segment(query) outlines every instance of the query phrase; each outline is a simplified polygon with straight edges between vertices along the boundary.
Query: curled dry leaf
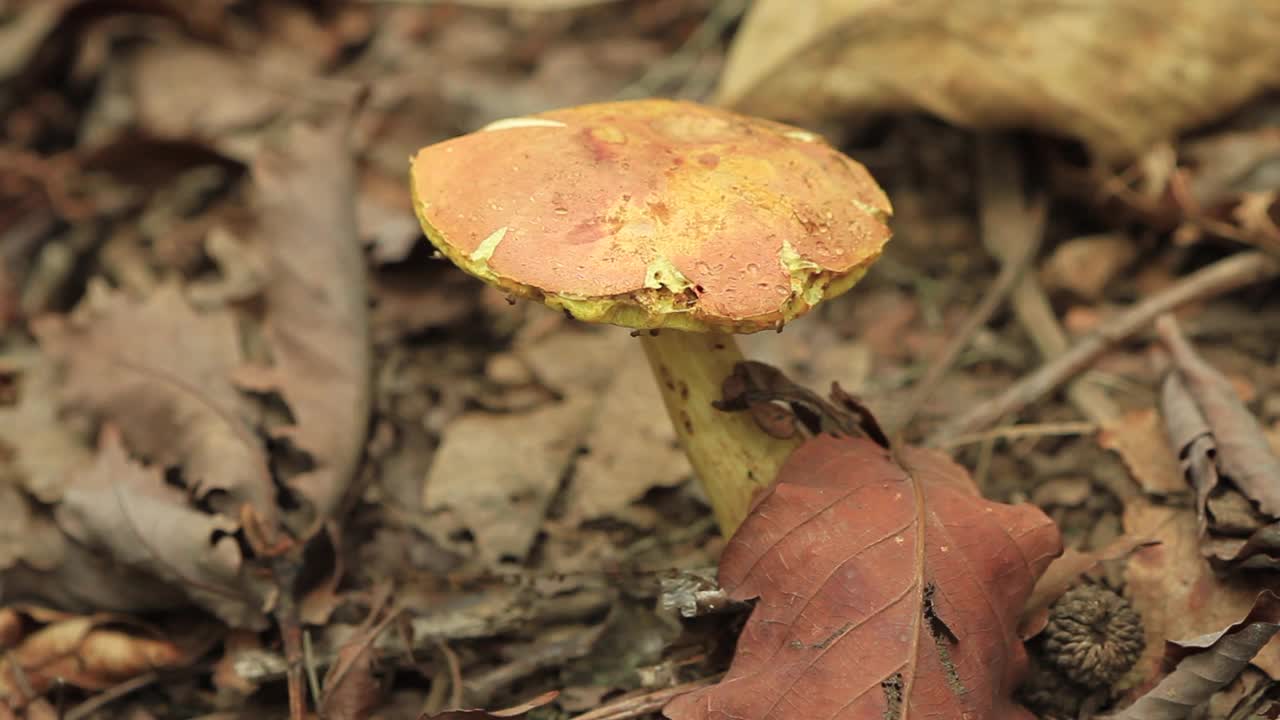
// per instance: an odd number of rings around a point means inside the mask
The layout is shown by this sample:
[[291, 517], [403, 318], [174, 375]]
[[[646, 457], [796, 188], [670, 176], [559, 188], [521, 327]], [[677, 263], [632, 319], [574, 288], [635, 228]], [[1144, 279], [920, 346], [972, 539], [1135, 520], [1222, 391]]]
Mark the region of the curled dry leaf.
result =
[[1229, 380], [1201, 358], [1182, 334], [1172, 316], [1164, 316], [1157, 321], [1157, 330], [1173, 359], [1174, 365], [1213, 433], [1217, 450], [1217, 463], [1222, 475], [1231, 480], [1268, 515], [1280, 518], [1280, 459], [1273, 453], [1258, 422], [1240, 400]]
[[[1203, 557], [1196, 529], [1196, 518], [1190, 510], [1153, 504], [1138, 496], [1127, 502], [1123, 517], [1125, 533], [1152, 538], [1160, 543], [1137, 550], [1125, 567], [1126, 595], [1141, 616], [1146, 633], [1146, 650], [1136, 666], [1148, 685], [1163, 674], [1163, 644], [1167, 639], [1194, 637], [1218, 630], [1246, 615], [1258, 594], [1256, 583], [1243, 579], [1217, 576], [1207, 559]], [[1273, 678], [1280, 677], [1280, 641], [1274, 639], [1259, 651], [1252, 662]]]
[[[889, 440], [872, 413], [856, 398], [834, 383], [828, 400], [793, 381], [778, 369], [762, 362], [744, 361], [736, 364], [733, 372], [722, 384], [722, 399], [712, 403], [719, 409], [725, 411], [749, 410], [758, 425], [775, 437], [791, 437], [798, 432], [797, 422], [812, 434], [824, 432], [847, 436], [864, 435], [888, 448]], [[774, 403], [786, 403], [788, 411]]]
[[[1169, 315], [1158, 320], [1157, 328], [1174, 361], [1175, 371], [1166, 379], [1161, 393], [1169, 439], [1176, 444], [1184, 471], [1196, 491], [1196, 505], [1205, 552], [1220, 567], [1280, 568], [1280, 458], [1273, 452], [1260, 424], [1241, 402], [1228, 379], [1201, 358], [1180, 331], [1174, 319]], [[1244, 497], [1235, 496], [1236, 488]], [[1219, 479], [1229, 482], [1219, 486]]]
[[260, 629], [267, 625], [263, 612], [267, 589], [248, 572], [235, 534], [239, 529], [237, 522], [228, 516], [207, 514], [192, 507], [186, 493], [166, 482], [160, 468], [142, 466], [128, 457], [117, 431], [109, 425], [102, 432], [99, 453], [93, 464], [74, 474], [56, 511], [57, 522], [68, 537], [85, 546], [106, 549], [118, 564], [160, 578], [181, 589], [189, 598], [232, 626]]
[[145, 672], [182, 666], [195, 659], [192, 650], [123, 618], [105, 615], [80, 616], [30, 609], [21, 613], [44, 626], [24, 637], [0, 658], [0, 703], [20, 707], [41, 695], [56, 683], [64, 682], [79, 688], [101, 690]]
[[1124, 710], [1109, 717], [1113, 720], [1176, 720], [1187, 717], [1196, 706], [1208, 701], [1211, 695], [1230, 684], [1252, 659], [1280, 630], [1280, 597], [1269, 590], [1259, 594], [1247, 615], [1220, 630], [1188, 640], [1171, 642], [1170, 660], [1178, 661], [1174, 670], [1157, 685]]
[[268, 248], [270, 277], [263, 294], [265, 306], [264, 334], [272, 355], [271, 367], [244, 366], [236, 373], [240, 383], [257, 390], [278, 392], [290, 408], [294, 424], [272, 431], [311, 457], [312, 467], [285, 480], [310, 505], [313, 529], [336, 509], [348, 492], [367, 434], [371, 405], [371, 367], [365, 265], [355, 223], [355, 185], [352, 155], [347, 143], [346, 119], [321, 128], [295, 126], [281, 150], [260, 156], [252, 168], [261, 208], [260, 238]]
[[753, 5], [731, 51], [719, 93], [720, 101], [743, 111], [792, 120], [923, 109], [968, 127], [1030, 126], [1079, 138], [1106, 159], [1125, 160], [1178, 132], [1210, 121], [1280, 80], [1280, 5], [1245, 0], [1208, 4], [1195, 0], [1172, 0], [1155, 5], [1141, 0], [1086, 0], [1070, 3], [1005, 0], [958, 5], [940, 0], [892, 4], [875, 0], [762, 0]]
[[900, 454], [901, 465], [888, 450], [867, 439], [818, 436], [791, 455], [778, 479], [724, 549], [719, 580], [734, 599], [761, 598], [739, 640], [734, 662], [722, 683], [675, 699], [664, 711], [675, 720], [733, 717], [761, 720], [802, 717], [883, 718], [1032, 717], [1009, 697], [1025, 669], [1026, 654], [1017, 632], [1018, 617], [1035, 581], [1062, 548], [1054, 523], [1032, 505], [1011, 506], [983, 500], [963, 469], [939, 453], [911, 448]]
[[1195, 493], [1195, 504], [1200, 532], [1202, 536], [1207, 528], [1206, 506], [1209, 495], [1217, 487], [1220, 477], [1214, 461], [1216, 453], [1216, 445], [1209, 427], [1182, 380], [1176, 373], [1170, 373], [1162, 383], [1160, 401], [1165, 430], [1171, 447], [1178, 457], [1181, 471], [1181, 480], [1189, 482]]

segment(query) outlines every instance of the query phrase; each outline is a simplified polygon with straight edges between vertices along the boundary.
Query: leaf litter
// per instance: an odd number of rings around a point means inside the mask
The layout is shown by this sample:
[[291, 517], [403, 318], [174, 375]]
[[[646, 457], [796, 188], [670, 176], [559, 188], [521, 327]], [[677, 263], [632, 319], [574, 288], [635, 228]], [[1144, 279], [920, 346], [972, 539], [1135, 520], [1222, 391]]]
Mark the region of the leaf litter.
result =
[[[634, 717], [723, 672], [743, 618], [740, 606], [720, 600], [679, 621], [659, 607], [658, 575], [712, 565], [724, 546], [710, 528], [625, 333], [601, 341], [531, 307], [512, 307], [424, 253], [403, 186], [404, 159], [419, 146], [502, 117], [632, 92], [696, 94], [714, 84], [726, 41], [737, 42], [736, 58], [768, 61], [760, 42], [793, 42], [805, 58], [882, 50], [859, 34], [829, 54], [829, 38], [760, 31], [753, 13], [738, 32], [732, 2], [627, 0], [542, 13], [446, 4], [300, 6], [282, 1], [191, 4], [164, 1], [135, 4], [21, 2], [0, 11], [5, 78], [0, 178], [0, 313], [6, 332], [0, 377], [0, 516], [0, 637], [20, 599], [88, 617], [103, 611], [184, 623], [197, 607], [255, 627], [292, 595], [311, 608], [310, 653], [289, 657], [273, 627], [248, 644], [237, 630], [216, 650], [218, 701], [201, 691], [207, 663], [173, 676], [136, 665], [101, 695], [64, 686], [74, 716], [167, 716], [177, 707], [278, 716], [289, 667], [310, 666], [331, 715], [412, 717], [470, 706], [510, 707], [547, 689], [563, 692], [530, 716]], [[1237, 101], [1200, 93], [1201, 115], [1183, 121], [1181, 102], [1107, 128], [1060, 83], [1046, 102], [1043, 77], [1014, 78], [1006, 103], [964, 106], [970, 85], [1008, 76], [967, 69], [964, 82], [931, 94], [923, 82], [896, 105], [984, 126], [990, 118], [1082, 138], [1096, 158], [1136, 158], [1136, 166], [1080, 165], [1079, 153], [1037, 136], [1051, 200], [1043, 256], [1028, 275], [1073, 333], [1191, 272], [1235, 241], [1275, 248], [1274, 126], [1266, 98], [1190, 139], [1174, 131], [1216, 119]], [[1217, 632], [1242, 618], [1259, 569], [1222, 578], [1201, 554], [1222, 538], [1236, 544], [1258, 532], [1259, 509], [1213, 461], [1212, 436], [1195, 430], [1196, 485], [1176, 470], [1182, 440], [1166, 441], [1151, 402], [1162, 371], [1141, 337], [1109, 348], [1093, 379], [1125, 414], [1105, 428], [1127, 466], [1106, 462], [1090, 438], [1041, 433], [1080, 425], [1071, 408], [1050, 397], [1022, 410], [1020, 429], [956, 450], [987, 495], [1015, 503], [1031, 498], [1059, 521], [1070, 552], [1050, 565], [1038, 594], [1052, 608], [1066, 587], [1107, 585], [1143, 614], [1148, 651], [1181, 632]], [[972, 216], [971, 136], [931, 117], [849, 120], [837, 103], [820, 107], [829, 132], [882, 177], [902, 212], [896, 241], [859, 289], [778, 335], [750, 337], [750, 351], [816, 388], [836, 379], [875, 406], [890, 406], [980, 299], [991, 269]], [[1190, 306], [1179, 318], [1199, 347], [1229, 346], [1248, 371], [1259, 422], [1276, 427], [1273, 299], [1251, 291]], [[469, 476], [432, 467], [480, 439], [457, 429], [526, 431], [543, 412], [577, 403], [561, 442], [540, 443], [523, 464], [504, 460], [513, 488], [537, 474], [536, 493], [452, 492], [447, 509], [428, 511], [424, 498]], [[974, 339], [922, 418], [956, 415], [1032, 370], [1037, 354], [999, 313]], [[968, 626], [949, 616], [937, 581], [921, 614], [935, 648], [962, 669]], [[194, 375], [171, 355], [212, 332], [216, 377], [185, 398], [154, 371]], [[368, 646], [357, 642], [376, 615], [370, 590], [391, 578], [410, 633], [391, 625]], [[267, 547], [260, 514], [276, 512], [280, 538], [311, 537], [297, 585], [279, 573], [302, 548]], [[1269, 688], [1255, 668], [1211, 697], [1211, 716]], [[1150, 654], [1114, 690], [1133, 698], [1168, 669]], [[101, 347], [145, 363], [133, 380], [73, 350]], [[906, 710], [914, 680], [887, 675], [872, 693]], [[30, 328], [58, 328], [72, 354], [31, 347]], [[97, 388], [82, 376], [74, 403], [64, 382], [81, 362], [110, 381]], [[759, 84], [764, 101], [787, 97], [769, 84], [812, 69], [795, 62]], [[802, 393], [767, 413], [831, 413]], [[901, 73], [883, 54], [848, 77]], [[1244, 100], [1251, 80], [1246, 72], [1214, 87]], [[54, 706], [36, 697], [26, 716], [53, 717]], [[139, 426], [143, 417], [179, 418], [163, 431]], [[214, 451], [238, 427], [249, 444]], [[814, 111], [810, 93], [782, 113]], [[1154, 78], [1164, 66], [1149, 63], [1133, 72]], [[1139, 89], [1169, 98], [1159, 81]], [[1272, 668], [1270, 644], [1255, 663]]]

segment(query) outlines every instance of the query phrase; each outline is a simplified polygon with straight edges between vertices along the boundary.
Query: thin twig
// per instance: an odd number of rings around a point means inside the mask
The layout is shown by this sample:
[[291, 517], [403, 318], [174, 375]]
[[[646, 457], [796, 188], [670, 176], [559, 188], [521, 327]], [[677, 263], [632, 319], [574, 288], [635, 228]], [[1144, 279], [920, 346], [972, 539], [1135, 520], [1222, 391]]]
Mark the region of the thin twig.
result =
[[[699, 26], [674, 53], [649, 67], [641, 76], [618, 92], [615, 99], [632, 99], [656, 94], [668, 83], [677, 78], [689, 76], [689, 68], [693, 66], [714, 46], [726, 29], [746, 11], [747, 3], [743, 0], [719, 0]], [[682, 86], [681, 91], [688, 89]]]
[[1209, 298], [1280, 275], [1280, 261], [1260, 252], [1237, 253], [1197, 271], [1103, 323], [1092, 333], [1079, 341], [1066, 352], [1027, 375], [996, 397], [977, 406], [947, 423], [928, 438], [927, 444], [933, 446], [944, 445], [957, 435], [982, 429], [1005, 415], [1011, 414], [1040, 399], [1083, 370], [1114, 345], [1139, 332], [1159, 316], [1191, 301]]
[[[1000, 191], [1000, 177], [1009, 177], [1016, 168], [1007, 146], [1000, 146], [980, 154], [979, 190], [980, 198], [980, 223], [983, 243], [988, 252], [1003, 263], [1016, 262], [1028, 234], [1042, 231], [1043, 226], [1033, 228], [1028, 225], [1036, 219], [1017, 195]], [[1012, 292], [1010, 302], [1015, 318], [1033, 341], [1043, 361], [1048, 361], [1064, 353], [1069, 348], [1069, 340], [1035, 274], [1028, 271], [1022, 275]], [[1091, 372], [1069, 383], [1066, 393], [1068, 399], [1083, 415], [1096, 423], [1102, 423], [1119, 415], [1118, 405], [1110, 398]]]
[[572, 720], [627, 720], [658, 711], [677, 696], [703, 688], [718, 682], [722, 676], [721, 674], [678, 685], [642, 694], [623, 697], [574, 718]]
[[[444, 639], [436, 639], [436, 647], [443, 658], [448, 672], [448, 684], [449, 692], [448, 707], [461, 708], [464, 698], [464, 688], [461, 667], [461, 660]], [[433, 678], [433, 690], [435, 679]]]
[[890, 421], [887, 430], [891, 434], [905, 429], [923, 405], [935, 392], [938, 385], [980, 328], [986, 325], [1026, 271], [1040, 247], [1045, 221], [1045, 205], [1042, 199], [1025, 204], [1020, 186], [1021, 167], [1015, 152], [988, 142], [979, 145], [979, 176], [983, 191], [984, 234], [993, 232], [989, 215], [1000, 215], [1000, 220], [992, 225], [1017, 235], [1009, 245], [1016, 247], [1003, 257], [999, 273], [981, 300], [911, 392], [896, 419]]
[[297, 562], [293, 552], [285, 556], [274, 558], [272, 568], [280, 595], [275, 615], [281, 635], [286, 664], [286, 682], [289, 704], [289, 720], [304, 720], [307, 708], [301, 620], [294, 595], [297, 576]]
[[558, 666], [587, 654], [592, 649], [603, 632], [605, 624], [594, 627], [575, 631], [564, 637], [538, 643], [522, 651], [508, 663], [476, 675], [464, 683], [466, 702], [482, 706], [488, 704], [495, 694], [519, 680], [548, 667]]
[[63, 720], [83, 720], [107, 705], [121, 698], [157, 681], [159, 677], [159, 673], [153, 671], [136, 676], [103, 691], [86, 700], [68, 711], [62, 716]]
[[1089, 435], [1098, 431], [1097, 423], [1076, 421], [1074, 422], [1042, 423], [1031, 423], [1000, 426], [983, 432], [959, 435], [950, 439], [939, 447], [946, 449], [995, 440], [1012, 440], [1032, 437]]

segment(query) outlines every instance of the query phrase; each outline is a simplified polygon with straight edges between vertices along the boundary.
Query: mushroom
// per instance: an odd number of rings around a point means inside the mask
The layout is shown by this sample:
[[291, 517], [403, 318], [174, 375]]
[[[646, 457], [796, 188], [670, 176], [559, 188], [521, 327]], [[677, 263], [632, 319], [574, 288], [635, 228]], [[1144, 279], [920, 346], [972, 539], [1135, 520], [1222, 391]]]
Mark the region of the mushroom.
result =
[[890, 202], [865, 168], [807, 130], [687, 102], [651, 99], [593, 104], [493, 122], [482, 130], [422, 148], [412, 161], [411, 180], [415, 211], [429, 240], [461, 269], [514, 296], [538, 300], [579, 320], [636, 328], [684, 449], [726, 536], [745, 518], [754, 491], [771, 483], [783, 461], [800, 440], [769, 437], [745, 414], [719, 412], [710, 405], [742, 356], [732, 335], [776, 328], [856, 284], [889, 238]]

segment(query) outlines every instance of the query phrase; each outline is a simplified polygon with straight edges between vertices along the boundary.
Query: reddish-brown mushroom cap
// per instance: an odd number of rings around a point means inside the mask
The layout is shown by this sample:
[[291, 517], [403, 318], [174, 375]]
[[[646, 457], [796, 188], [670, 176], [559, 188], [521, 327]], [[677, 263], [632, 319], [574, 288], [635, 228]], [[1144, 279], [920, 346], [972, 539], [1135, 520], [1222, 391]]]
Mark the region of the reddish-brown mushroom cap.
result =
[[889, 240], [890, 201], [864, 168], [809, 131], [686, 102], [642, 100], [597, 104], [500, 121], [480, 131], [426, 147], [414, 158], [411, 178], [416, 212], [430, 240], [460, 267], [513, 294], [538, 299], [583, 319], [634, 327], [749, 332], [772, 327], [805, 313], [811, 306], [852, 286]]

